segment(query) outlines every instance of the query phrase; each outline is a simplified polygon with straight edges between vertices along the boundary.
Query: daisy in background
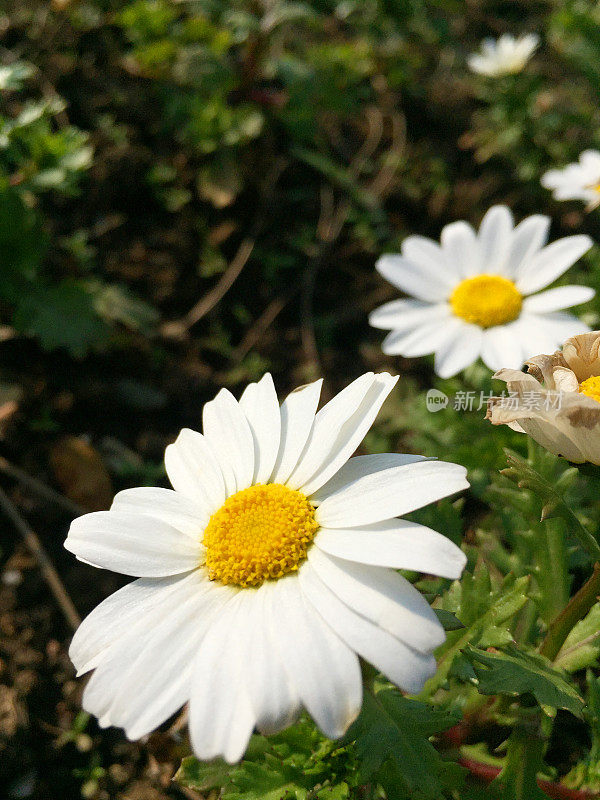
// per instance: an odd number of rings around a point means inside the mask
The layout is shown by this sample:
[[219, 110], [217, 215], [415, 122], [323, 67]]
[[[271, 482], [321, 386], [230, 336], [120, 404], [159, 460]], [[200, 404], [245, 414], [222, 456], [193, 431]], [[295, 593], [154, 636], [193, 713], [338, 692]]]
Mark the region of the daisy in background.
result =
[[515, 227], [510, 210], [504, 206], [494, 206], [485, 214], [477, 234], [464, 220], [443, 227], [440, 245], [425, 237], [411, 235], [403, 241], [400, 255], [383, 255], [375, 267], [384, 278], [411, 297], [387, 303], [372, 312], [368, 320], [373, 327], [391, 331], [383, 341], [382, 348], [385, 354], [415, 357], [435, 353], [435, 371], [442, 377], [451, 377], [480, 358], [494, 371], [504, 367], [519, 369], [529, 356], [553, 348], [567, 337], [587, 331], [588, 327], [575, 317], [560, 310], [589, 301], [595, 294], [591, 288], [580, 286], [562, 286], [535, 294], [556, 280], [593, 245], [588, 235], [577, 235], [560, 239], [545, 247], [551, 219], [541, 215], [528, 216]]
[[544, 188], [551, 190], [554, 199], [560, 201], [577, 199], [586, 202], [588, 211], [595, 209], [600, 203], [600, 152], [596, 150], [587, 150], [580, 154], [579, 163], [572, 163], [561, 169], [548, 170], [541, 178], [541, 183]]
[[509, 34], [503, 34], [499, 39], [495, 40], [491, 38], [484, 39], [479, 53], [471, 55], [468, 59], [468, 65], [472, 71], [489, 77], [496, 77], [521, 72], [539, 45], [539, 37], [535, 34], [527, 34], [516, 38]]
[[351, 458], [398, 378], [369, 372], [353, 382], [317, 412], [321, 380], [295, 390], [279, 405], [270, 374], [247, 387], [239, 402], [225, 389], [203, 408], [203, 434], [184, 429], [165, 453], [165, 466], [174, 490], [143, 487], [117, 493], [110, 511], [86, 514], [73, 522], [65, 546], [84, 562], [139, 578], [105, 600], [81, 623], [69, 651], [79, 674], [95, 670], [83, 693], [83, 707], [98, 717], [101, 726], [121, 726], [132, 740], [146, 735], [189, 702], [189, 730], [194, 751], [202, 760], [221, 756], [231, 763], [241, 758], [254, 728], [268, 735], [293, 723], [304, 707], [327, 737], [340, 737], [358, 715], [363, 698], [359, 657], [367, 660], [404, 691], [416, 693], [437, 668], [432, 652], [445, 640], [443, 628], [424, 598], [396, 569], [403, 568], [458, 579], [467, 560], [459, 548], [438, 532], [397, 517], [468, 488], [462, 466], [410, 455], [384, 454]]

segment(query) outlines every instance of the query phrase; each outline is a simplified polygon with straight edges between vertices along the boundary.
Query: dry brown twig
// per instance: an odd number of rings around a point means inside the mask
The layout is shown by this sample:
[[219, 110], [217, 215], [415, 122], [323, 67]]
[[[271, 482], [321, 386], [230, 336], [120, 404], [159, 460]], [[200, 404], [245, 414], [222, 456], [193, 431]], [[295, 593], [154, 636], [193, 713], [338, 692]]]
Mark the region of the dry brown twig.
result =
[[0, 488], [0, 507], [11, 521], [22, 537], [27, 547], [35, 558], [46, 581], [51, 591], [59, 605], [67, 621], [74, 631], [82, 621], [51, 560], [37, 535], [23, 517], [4, 490]]
[[189, 333], [189, 329], [199, 321], [220, 302], [239, 276], [249, 259], [256, 243], [256, 239], [264, 224], [267, 207], [274, 193], [277, 183], [287, 164], [286, 160], [282, 158], [276, 161], [263, 182], [263, 189], [258, 202], [258, 208], [249, 234], [243, 239], [230, 263], [216, 285], [206, 294], [198, 300], [182, 318], [165, 323], [161, 329], [161, 333], [165, 338], [184, 339]]
[[206, 315], [223, 297], [232, 286], [246, 264], [255, 246], [255, 238], [245, 238], [240, 245], [234, 257], [216, 285], [195, 304], [181, 319], [172, 321], [164, 324], [161, 331], [165, 337], [179, 339], [184, 338], [190, 328]]

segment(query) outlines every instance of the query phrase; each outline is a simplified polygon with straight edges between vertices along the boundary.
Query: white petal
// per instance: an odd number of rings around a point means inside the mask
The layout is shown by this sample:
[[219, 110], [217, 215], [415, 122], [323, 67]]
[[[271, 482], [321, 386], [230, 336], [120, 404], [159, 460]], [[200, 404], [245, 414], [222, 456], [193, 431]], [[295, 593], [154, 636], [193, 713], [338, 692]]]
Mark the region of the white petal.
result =
[[211, 622], [219, 617], [222, 609], [236, 592], [231, 587], [219, 586], [194, 574], [196, 581], [188, 586], [188, 596], [182, 596], [180, 605], [161, 621], [159, 613], [155, 619], [151, 630], [145, 638], [144, 647], [137, 657], [133, 657], [130, 648], [124, 647], [122, 651], [124, 659], [129, 660], [118, 682], [119, 686], [113, 701], [103, 718], [105, 723], [124, 728], [129, 739], [136, 739], [149, 733], [179, 709], [190, 698], [193, 661]]
[[290, 487], [301, 491], [308, 496], [314, 492], [328, 480], [345, 462], [354, 452], [371, 426], [384, 401], [398, 380], [386, 373], [375, 375], [367, 373], [353, 382], [322, 408], [315, 417], [314, 424], [305, 449], [296, 467], [287, 482]]
[[583, 168], [595, 176], [600, 177], [600, 152], [596, 150], [586, 150], [580, 154], [579, 160]]
[[201, 543], [164, 522], [144, 516], [121, 512], [101, 511], [87, 514], [74, 520], [71, 525], [65, 547], [79, 558], [95, 566], [138, 577], [163, 577], [192, 570], [203, 561], [203, 549]]
[[466, 557], [456, 545], [440, 533], [419, 524], [405, 520], [389, 520], [360, 528], [336, 529], [321, 529], [315, 539], [315, 545], [328, 554], [344, 559], [374, 566], [413, 570], [452, 579], [459, 578], [466, 563]]
[[[106, 727], [112, 724], [108, 712], [122, 684], [122, 680], [133, 660], [141, 653], [153, 631], [157, 620], [161, 623], [172, 615], [189, 596], [188, 588], [195, 575], [191, 573], [176, 580], [171, 590], [161, 592], [162, 603], [159, 608], [152, 603], [144, 604], [142, 609], [143, 613], [130, 621], [129, 630], [113, 642], [97, 659], [97, 666], [85, 688], [82, 700], [84, 709], [98, 717], [101, 726]], [[151, 614], [145, 613], [147, 609]]]
[[258, 383], [249, 384], [240, 399], [240, 405], [247, 418], [254, 440], [254, 468], [253, 483], [266, 483], [270, 477], [279, 451], [281, 427], [281, 421], [279, 405], [277, 396], [271, 375], [267, 372]]
[[276, 642], [277, 631], [271, 630], [271, 619], [277, 607], [272, 604], [276, 602], [273, 582], [265, 582], [256, 593], [252, 619], [249, 628], [249, 645], [246, 657], [248, 686], [250, 701], [256, 716], [256, 727], [265, 735], [277, 732], [296, 722], [301, 710], [300, 699], [289, 678], [281, 660]]
[[523, 305], [524, 310], [531, 313], [544, 313], [556, 311], [589, 301], [595, 294], [594, 290], [588, 287], [582, 286], [562, 286], [525, 298]]
[[524, 310], [518, 319], [511, 325], [511, 329], [514, 333], [515, 338], [520, 344], [519, 351], [522, 358], [522, 362], [510, 368], [514, 369], [520, 369], [524, 360], [532, 356], [553, 351], [560, 342], [564, 341], [555, 332], [553, 336], [547, 326], [538, 324], [540, 316], [528, 313]]
[[455, 284], [459, 274], [453, 265], [448, 263], [444, 252], [438, 243], [425, 237], [412, 235], [408, 237], [403, 241], [401, 249], [403, 256], [410, 262], [414, 264], [423, 272], [431, 276], [435, 280], [444, 284], [449, 291]]
[[488, 76], [494, 76], [499, 74], [499, 69], [494, 60], [487, 56], [481, 56], [473, 53], [468, 59], [468, 63], [471, 70], [480, 74]]
[[251, 706], [246, 684], [244, 663], [246, 636], [249, 622], [248, 593], [241, 590], [212, 623], [202, 643], [193, 667], [191, 697], [189, 707], [189, 728], [192, 745], [196, 756], [205, 761], [221, 756], [229, 763], [234, 763], [242, 757], [253, 729], [256, 718]]
[[298, 462], [312, 429], [318, 404], [323, 381], [320, 379], [315, 382], [298, 388], [290, 393], [283, 402], [280, 409], [281, 419], [281, 438], [279, 450], [270, 480], [274, 483], [285, 483]]
[[215, 399], [205, 404], [203, 410], [203, 432], [219, 461], [224, 477], [228, 496], [251, 485], [254, 473], [254, 445], [252, 433], [245, 415], [232, 394], [227, 389], [221, 389]]
[[445, 632], [436, 615], [424, 598], [404, 577], [389, 569], [364, 565], [327, 555], [316, 546], [309, 550], [308, 561], [324, 583], [350, 608], [376, 625], [420, 652], [428, 654], [444, 642]]
[[175, 491], [167, 489], [151, 487], [138, 487], [120, 491], [115, 497], [111, 506], [111, 512], [122, 512], [147, 516], [159, 520], [196, 539], [201, 539], [204, 528], [208, 521], [209, 512], [198, 503]]
[[361, 477], [326, 498], [316, 510], [316, 520], [325, 528], [340, 528], [361, 526], [408, 513], [440, 499], [468, 488], [465, 468], [459, 465], [440, 461], [424, 461], [403, 466], [394, 467]]
[[550, 190], [555, 189], [563, 182], [565, 170], [559, 169], [552, 169], [545, 172], [542, 176], [540, 182], [543, 187]]
[[411, 331], [399, 333], [393, 330], [382, 342], [382, 349], [385, 354], [392, 355], [401, 355], [405, 357], [419, 357], [436, 351], [445, 341], [448, 326], [452, 327], [456, 326], [457, 322], [450, 312], [450, 308], [447, 304], [441, 307], [437, 306], [439, 313], [434, 320], [418, 326]]
[[311, 503], [317, 505], [329, 496], [344, 488], [349, 484], [361, 477], [394, 467], [402, 466], [426, 460], [422, 455], [386, 453], [352, 457], [336, 472], [334, 476], [310, 496]]
[[590, 237], [586, 235], [578, 235], [559, 239], [536, 253], [521, 270], [516, 280], [517, 289], [524, 294], [530, 294], [550, 284], [560, 276], [586, 252], [590, 249], [593, 243]]
[[513, 218], [511, 212], [506, 206], [498, 205], [489, 209], [485, 215], [481, 223], [478, 236], [481, 253], [482, 272], [486, 274], [494, 274], [512, 277], [512, 272], [508, 263], [508, 255], [512, 237], [513, 227]]
[[441, 278], [438, 269], [434, 272], [424, 269], [422, 265], [417, 265], [400, 255], [382, 255], [376, 263], [376, 269], [385, 279], [404, 292], [421, 300], [431, 302], [440, 302], [445, 300], [448, 296], [450, 288], [448, 281]]
[[152, 619], [155, 611], [162, 608], [170, 594], [178, 591], [183, 578], [178, 575], [160, 579], [138, 579], [120, 589], [101, 602], [82, 622], [75, 633], [69, 649], [69, 656], [77, 671], [78, 676], [97, 666], [108, 647], [130, 631], [135, 624], [142, 620]]
[[433, 304], [418, 300], [406, 299], [392, 301], [381, 306], [373, 311], [369, 317], [369, 324], [373, 327], [386, 330], [392, 330], [396, 333], [406, 333], [411, 331], [414, 327], [440, 320], [448, 315], [447, 303]]
[[[162, 686], [160, 678], [170, 669], [170, 636], [176, 637], [180, 620], [188, 614], [192, 605], [197, 616], [196, 598], [202, 595], [202, 585], [208, 583], [199, 570], [178, 579], [169, 587], [165, 586], [158, 591], [159, 598], [146, 598], [139, 607], [137, 617], [130, 620], [128, 630], [103, 651], [98, 659], [98, 665], [86, 687], [83, 696], [83, 708], [99, 717], [101, 726], [116, 725], [123, 726], [130, 707], [147, 682], [151, 680], [154, 673], [158, 673], [158, 685], [151, 687], [157, 698], [145, 697], [159, 717], [154, 726], [159, 724], [178, 709], [189, 696], [189, 682], [181, 700], [170, 693], [171, 680]], [[159, 649], [146, 671], [132, 670], [138, 659], [148, 648], [152, 651], [158, 641], [162, 642], [162, 654]], [[125, 686], [129, 686], [129, 696], [125, 695], [115, 707], [115, 701]], [[194, 631], [188, 632], [192, 638]]]
[[277, 641], [280, 655], [290, 679], [305, 707], [323, 733], [330, 738], [337, 738], [343, 734], [358, 715], [362, 702], [362, 680], [357, 656], [342, 641], [321, 618], [309, 603], [304, 600], [297, 577], [293, 576], [278, 580], [274, 588], [275, 596], [271, 606], [271, 622], [273, 634]]
[[[526, 334], [523, 344], [523, 356], [527, 359], [542, 352], [550, 352], [569, 338], [590, 331], [589, 327], [576, 317], [566, 312], [552, 312], [543, 314], [522, 314], [520, 320], [527, 323]], [[532, 345], [544, 340], [546, 344], [542, 349], [538, 346], [534, 350]]]
[[478, 326], [461, 322], [458, 327], [447, 329], [445, 341], [440, 345], [435, 354], [435, 370], [438, 375], [443, 378], [451, 377], [475, 362], [481, 353], [483, 337], [483, 331]]
[[445, 226], [442, 230], [441, 237], [442, 247], [450, 264], [454, 266], [458, 279], [470, 277], [482, 273], [481, 253], [478, 240], [474, 230], [469, 224], [463, 221], [458, 221]]
[[223, 475], [216, 456], [211, 446], [201, 433], [187, 429], [183, 429], [174, 443], [168, 446], [165, 453], [165, 465], [168, 477], [175, 490], [200, 505], [211, 515], [224, 503], [227, 496]]
[[433, 656], [416, 652], [387, 632], [376, 626], [363, 617], [355, 613], [332, 593], [320, 579], [310, 565], [306, 563], [299, 573], [299, 581], [305, 596], [332, 629], [356, 652], [373, 665], [404, 691], [415, 693], [421, 690], [426, 680], [435, 673], [436, 663]]
[[546, 242], [551, 221], [549, 217], [542, 215], [533, 215], [524, 219], [518, 224], [513, 232], [508, 260], [511, 266], [513, 276], [519, 276], [522, 267], [526, 266], [532, 256], [542, 248]]
[[525, 359], [524, 350], [525, 342], [521, 341], [518, 332], [523, 328], [515, 323], [502, 326], [497, 326], [487, 329], [483, 333], [483, 338], [481, 350], [481, 357], [483, 361], [491, 370], [496, 371], [504, 367], [515, 369], [520, 369]]

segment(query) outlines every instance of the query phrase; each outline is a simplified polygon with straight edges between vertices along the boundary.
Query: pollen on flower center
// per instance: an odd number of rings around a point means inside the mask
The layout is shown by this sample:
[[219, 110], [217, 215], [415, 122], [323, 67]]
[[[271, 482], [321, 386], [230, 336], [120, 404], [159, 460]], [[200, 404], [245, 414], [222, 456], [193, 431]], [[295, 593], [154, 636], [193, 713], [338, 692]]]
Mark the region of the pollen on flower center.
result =
[[456, 286], [451, 295], [449, 302], [455, 315], [470, 323], [475, 324], [483, 328], [487, 328], [511, 322], [519, 316], [522, 306], [522, 296], [513, 282], [501, 276], [495, 275], [480, 275], [464, 280]]
[[306, 557], [307, 550], [318, 529], [313, 507], [302, 493], [280, 484], [259, 484], [240, 491], [228, 498], [221, 508], [212, 515], [204, 532], [203, 543], [206, 550], [206, 564], [210, 580], [247, 587], [260, 585], [266, 580], [279, 578], [290, 572], [295, 571]]
[[580, 383], [578, 391], [595, 400], [600, 403], [600, 376], [593, 376]]

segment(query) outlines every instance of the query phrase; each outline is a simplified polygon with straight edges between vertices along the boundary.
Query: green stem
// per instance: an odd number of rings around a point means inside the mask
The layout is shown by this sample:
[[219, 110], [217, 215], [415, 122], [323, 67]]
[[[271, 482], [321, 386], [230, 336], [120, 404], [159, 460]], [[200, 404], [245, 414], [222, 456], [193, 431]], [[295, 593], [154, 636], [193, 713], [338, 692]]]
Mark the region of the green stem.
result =
[[550, 624], [562, 610], [569, 601], [570, 585], [564, 520], [560, 519], [548, 519], [533, 526], [536, 537], [535, 557], [537, 569], [536, 574], [536, 579], [540, 592], [539, 602], [541, 615], [546, 624]]
[[596, 563], [592, 575], [572, 598], [562, 611], [549, 626], [548, 631], [539, 651], [543, 655], [551, 660], [555, 659], [574, 625], [586, 615], [597, 601], [600, 594], [600, 563]]

